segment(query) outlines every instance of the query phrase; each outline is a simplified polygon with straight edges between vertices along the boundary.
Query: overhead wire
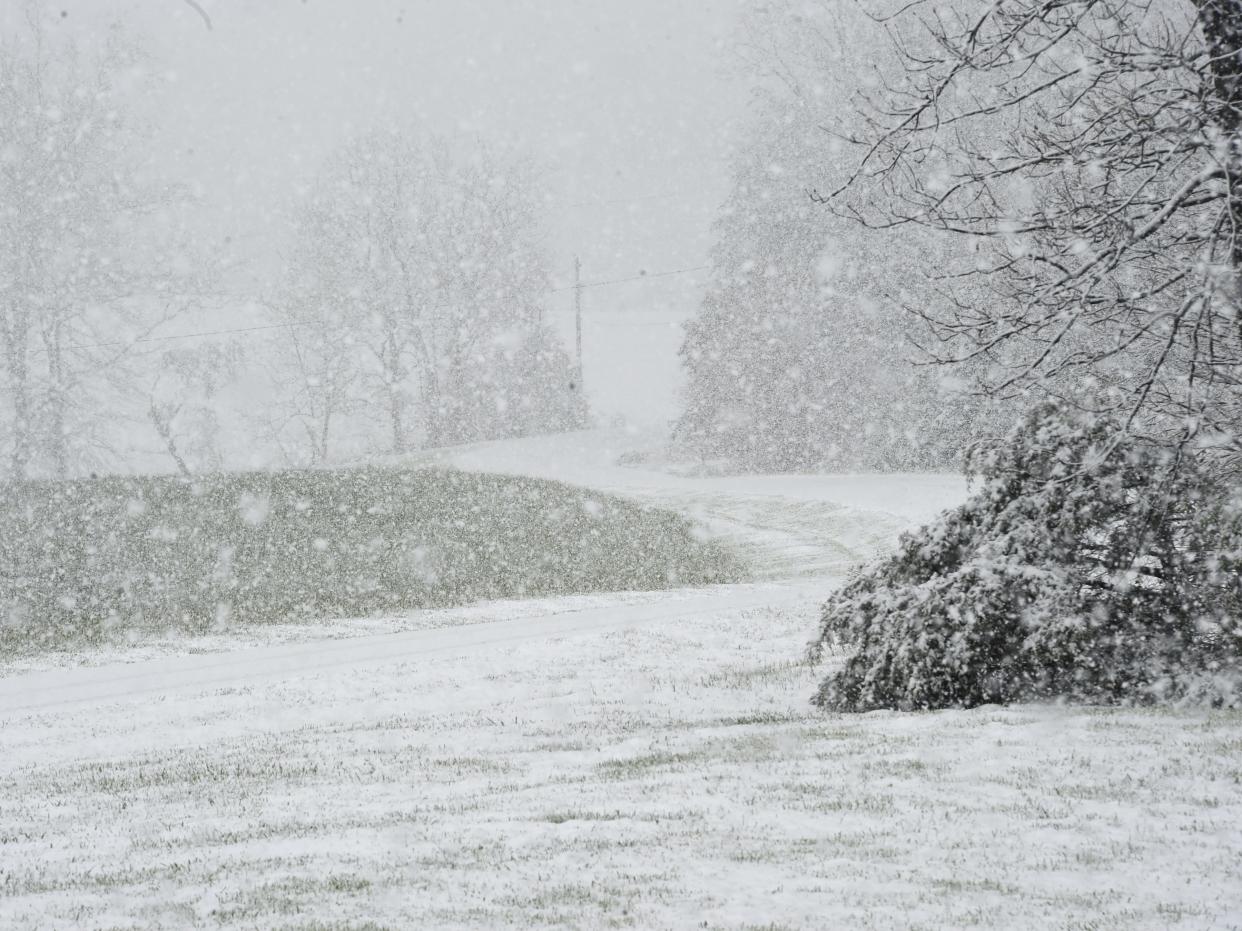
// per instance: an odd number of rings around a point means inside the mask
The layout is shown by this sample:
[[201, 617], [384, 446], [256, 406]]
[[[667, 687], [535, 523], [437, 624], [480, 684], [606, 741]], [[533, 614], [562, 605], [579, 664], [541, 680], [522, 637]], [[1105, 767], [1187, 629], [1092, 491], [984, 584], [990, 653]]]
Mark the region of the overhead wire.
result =
[[676, 275], [709, 269], [710, 265], [704, 265], [653, 273], [642, 273], [631, 277], [591, 282], [585, 282], [575, 285], [570, 285], [553, 289], [547, 293], [559, 293], [579, 289], [583, 289]]
[[553, 205], [562, 209], [586, 207], [624, 205], [649, 201], [673, 199], [686, 196], [686, 192], [679, 191], [633, 197], [601, 200], [589, 200], [566, 203], [554, 203]]
[[[307, 325], [313, 321], [295, 321], [281, 323], [156, 336], [149, 336], [131, 340], [114, 340], [66, 346], [69, 350], [82, 350], [190, 339], [281, 329]], [[542, 293], [548, 295], [684, 274], [709, 269], [710, 265], [704, 265], [652, 273], [642, 272], [635, 276], [582, 283], [554, 288]], [[626, 198], [578, 202], [556, 205], [565, 208], [618, 205], [647, 201], [667, 199], [683, 196], [685, 192], [675, 191], [665, 193]], [[194, 0], [185, 0], [188, 4], [198, 10], [211, 29], [211, 22], [207, 15]]]
[[[91, 349], [164, 342], [292, 328], [312, 324], [314, 320], [293, 320], [285, 322], [252, 326], [198, 331], [187, 333], [140, 337], [132, 340], [114, 340], [68, 345], [64, 349], [79, 351]], [[635, 276], [589, 282], [550, 289], [542, 294], [547, 295], [607, 286], [637, 281], [674, 276], [709, 269], [709, 265], [703, 265], [651, 273], [641, 273]], [[47, 350], [35, 349], [36, 355]]]

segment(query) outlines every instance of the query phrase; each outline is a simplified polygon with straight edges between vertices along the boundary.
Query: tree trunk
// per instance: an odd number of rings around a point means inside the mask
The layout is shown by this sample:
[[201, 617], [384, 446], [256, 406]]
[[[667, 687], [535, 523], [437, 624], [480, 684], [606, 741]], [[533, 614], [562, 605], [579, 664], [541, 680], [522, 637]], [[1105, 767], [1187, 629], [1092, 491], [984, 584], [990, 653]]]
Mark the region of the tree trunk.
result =
[[389, 416], [392, 435], [392, 452], [397, 453], [404, 453], [408, 447], [408, 442], [406, 432], [405, 406], [399, 385], [390, 381], [386, 384], [389, 398]]
[[192, 477], [191, 471], [177, 448], [172, 428], [172, 423], [179, 409], [158, 405], [153, 401], [149, 407], [149, 415], [158, 434], [165, 444], [166, 448], [182, 476], [188, 479]]
[[0, 316], [7, 380], [12, 393], [13, 413], [13, 440], [10, 458], [10, 467], [13, 480], [20, 482], [27, 478], [32, 451], [31, 437], [32, 423], [29, 364], [26, 354], [26, 343], [28, 336], [28, 323], [20, 310], [10, 305]]
[[46, 341], [48, 360], [48, 396], [49, 426], [47, 440], [47, 449], [55, 477], [59, 479], [67, 479], [69, 470], [69, 457], [67, 432], [68, 416], [68, 389], [61, 344], [59, 327], [54, 327], [51, 339]]
[[1210, 116], [1223, 135], [1228, 147], [1227, 153], [1226, 178], [1233, 231], [1231, 235], [1231, 260], [1235, 269], [1242, 269], [1242, 138], [1239, 131], [1242, 127], [1242, 0], [1196, 0], [1199, 10], [1199, 17], [1210, 60], [1211, 94], [1206, 93]]
[[10, 464], [13, 480], [20, 482], [27, 478], [31, 456], [31, 407], [27, 368], [22, 364], [17, 366], [10, 366], [10, 380], [12, 384], [14, 412], [14, 433]]
[[423, 372], [420, 379], [420, 399], [423, 411], [424, 435], [423, 446], [432, 448], [444, 444], [444, 417], [441, 409], [442, 401], [439, 382], [434, 371], [432, 372]]
[[332, 416], [332, 403], [330, 398], [325, 401], [323, 414], [321, 420], [319, 434], [313, 453], [315, 460], [318, 464], [327, 463]]
[[400, 345], [395, 333], [395, 326], [390, 324], [386, 338], [380, 354], [383, 382], [388, 398], [390, 428], [392, 437], [392, 453], [402, 453], [408, 449], [407, 422], [402, 386], [405, 376], [401, 355]]

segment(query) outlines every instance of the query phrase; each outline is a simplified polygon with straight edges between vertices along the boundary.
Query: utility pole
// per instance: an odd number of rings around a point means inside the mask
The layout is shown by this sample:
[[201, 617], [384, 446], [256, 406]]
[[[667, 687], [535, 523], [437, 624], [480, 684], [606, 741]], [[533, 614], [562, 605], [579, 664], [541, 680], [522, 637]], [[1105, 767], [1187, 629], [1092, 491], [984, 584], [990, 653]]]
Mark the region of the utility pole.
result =
[[575, 255], [574, 262], [574, 299], [576, 338], [576, 355], [577, 365], [576, 382], [579, 392], [583, 393], [583, 348], [582, 325], [582, 298], [581, 265], [579, 257]]

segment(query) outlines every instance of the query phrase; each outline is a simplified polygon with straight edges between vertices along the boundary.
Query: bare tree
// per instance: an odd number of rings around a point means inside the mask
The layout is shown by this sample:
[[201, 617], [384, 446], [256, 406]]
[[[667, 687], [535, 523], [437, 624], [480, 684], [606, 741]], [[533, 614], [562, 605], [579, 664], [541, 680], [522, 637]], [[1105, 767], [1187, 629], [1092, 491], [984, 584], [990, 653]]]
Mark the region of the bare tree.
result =
[[214, 28], [210, 17], [204, 8], [195, 0], [184, 0], [184, 2], [196, 12], [203, 19], [206, 28], [210, 31]]
[[[285, 325], [266, 355], [275, 387], [275, 402], [264, 415], [263, 431], [271, 437], [287, 462], [317, 465], [328, 462], [348, 422], [363, 411], [359, 354], [350, 328], [343, 321], [340, 307], [334, 301], [335, 286], [323, 288], [319, 280], [294, 277], [286, 285], [284, 296], [274, 306], [274, 313]], [[308, 262], [310, 255], [299, 253], [294, 261]], [[313, 239], [299, 243], [299, 250], [317, 242]]]
[[185, 260], [172, 209], [179, 200], [173, 192], [147, 184], [137, 160], [143, 137], [125, 118], [125, 84], [134, 73], [137, 55], [115, 31], [97, 54], [87, 55], [46, 28], [40, 4], [29, 3], [22, 31], [0, 39], [0, 367], [0, 436], [6, 447], [7, 472], [19, 481], [35, 470], [60, 476], [97, 458], [103, 441], [96, 428], [106, 385], [121, 374], [135, 341], [184, 308], [193, 263]]
[[927, 319], [937, 339], [926, 347], [936, 361], [980, 360], [986, 389], [1001, 396], [1036, 390], [1072, 398], [1080, 406], [1119, 414], [1126, 429], [1163, 438], [1238, 449], [1238, 391], [1242, 368], [1242, 332], [1238, 316], [1237, 276], [1242, 256], [1242, 165], [1239, 139], [1242, 8], [1235, 0], [1003, 0], [945, 5], [915, 1], [885, 20], [903, 60], [904, 78], [867, 97], [863, 109], [867, 130], [849, 138], [865, 148], [856, 169], [837, 191], [814, 197], [873, 227], [919, 224], [962, 236], [962, 262], [939, 275], [943, 301], [914, 309]]
[[[445, 142], [386, 132], [372, 134], [345, 147], [324, 168], [301, 207], [278, 314], [293, 335], [283, 348], [286, 404], [311, 441], [313, 460], [325, 458], [332, 422], [347, 410], [382, 412], [387, 449], [392, 453], [460, 438], [462, 423], [475, 423], [481, 436], [496, 428], [476, 411], [504, 409], [495, 378], [499, 357], [518, 353], [538, 327], [539, 303], [548, 288], [547, 264], [539, 237], [537, 188], [531, 168], [513, 159], [502, 160], [481, 149], [458, 158]], [[541, 364], [553, 360], [554, 354], [542, 353]]]
[[223, 457], [220, 446], [220, 426], [217, 403], [223, 389], [238, 377], [243, 365], [243, 352], [237, 343], [210, 343], [165, 350], [159, 353], [144, 398], [150, 423], [179, 472], [187, 478], [196, 472], [222, 469]]

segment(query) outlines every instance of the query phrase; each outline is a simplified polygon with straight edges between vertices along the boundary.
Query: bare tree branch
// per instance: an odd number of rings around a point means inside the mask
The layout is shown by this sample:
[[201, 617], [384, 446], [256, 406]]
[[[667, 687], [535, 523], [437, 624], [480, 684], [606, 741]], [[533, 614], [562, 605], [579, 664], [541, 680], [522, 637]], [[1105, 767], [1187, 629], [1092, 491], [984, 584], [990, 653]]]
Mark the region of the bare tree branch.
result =
[[213, 29], [212, 20], [206, 11], [197, 0], [184, 0], [184, 2], [200, 15], [209, 31]]

